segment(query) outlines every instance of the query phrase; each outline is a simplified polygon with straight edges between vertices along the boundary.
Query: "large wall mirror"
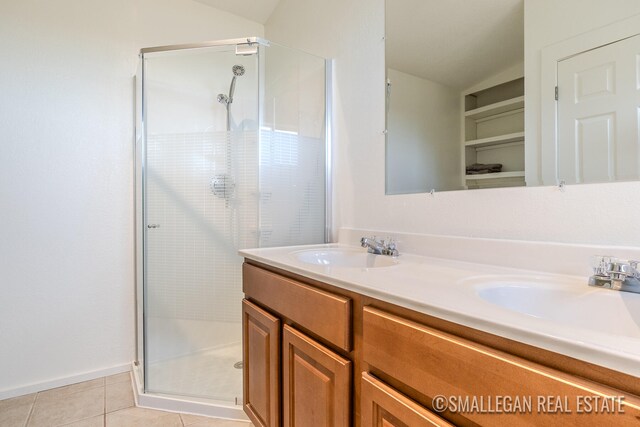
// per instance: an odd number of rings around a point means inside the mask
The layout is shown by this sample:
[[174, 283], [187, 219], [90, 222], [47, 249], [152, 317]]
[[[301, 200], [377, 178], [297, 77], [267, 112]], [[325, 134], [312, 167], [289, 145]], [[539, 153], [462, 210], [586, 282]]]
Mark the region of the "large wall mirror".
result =
[[[543, 143], [525, 140], [525, 88], [524, 0], [386, 0], [386, 130], [386, 194], [396, 194], [534, 185], [550, 185], [564, 181], [568, 184], [634, 180], [640, 177], [639, 107], [640, 99], [640, 38], [610, 28], [598, 29], [602, 36], [594, 38], [595, 30], [576, 37], [573, 42], [551, 49], [553, 58], [542, 69], [543, 89], [545, 82], [559, 87], [560, 101], [546, 99], [542, 101], [542, 115], [547, 117], [547, 134], [543, 117]], [[542, 178], [525, 181], [525, 144], [541, 144], [541, 158], [527, 159], [527, 168], [539, 168]], [[602, 5], [583, 6], [591, 16], [597, 16]], [[607, 47], [620, 39], [614, 48]]]

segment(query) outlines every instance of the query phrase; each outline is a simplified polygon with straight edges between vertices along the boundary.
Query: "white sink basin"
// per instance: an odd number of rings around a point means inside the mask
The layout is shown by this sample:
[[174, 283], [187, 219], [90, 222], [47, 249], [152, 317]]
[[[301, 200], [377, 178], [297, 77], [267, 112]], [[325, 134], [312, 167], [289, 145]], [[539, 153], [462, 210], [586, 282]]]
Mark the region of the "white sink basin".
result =
[[328, 248], [324, 249], [315, 249], [293, 252], [291, 255], [297, 260], [304, 263], [313, 265], [342, 268], [358, 268], [362, 269], [386, 267], [392, 266], [397, 264], [397, 260], [392, 257], [367, 253], [365, 249], [333, 248]]
[[640, 338], [640, 295], [623, 292], [590, 288], [586, 283], [582, 285], [571, 282], [551, 282], [544, 278], [507, 277], [476, 282], [475, 289], [480, 298], [490, 303], [515, 312], [573, 327], [606, 333], [613, 335]]

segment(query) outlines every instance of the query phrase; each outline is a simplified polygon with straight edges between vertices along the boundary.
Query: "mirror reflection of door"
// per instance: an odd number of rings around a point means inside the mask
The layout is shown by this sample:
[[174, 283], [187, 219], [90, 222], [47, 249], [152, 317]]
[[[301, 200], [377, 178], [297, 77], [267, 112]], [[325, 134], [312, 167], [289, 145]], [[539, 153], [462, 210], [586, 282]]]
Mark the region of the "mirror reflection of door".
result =
[[576, 55], [558, 62], [558, 142], [558, 177], [568, 183], [592, 183], [625, 180], [636, 180], [640, 178], [640, 34], [633, 37]]

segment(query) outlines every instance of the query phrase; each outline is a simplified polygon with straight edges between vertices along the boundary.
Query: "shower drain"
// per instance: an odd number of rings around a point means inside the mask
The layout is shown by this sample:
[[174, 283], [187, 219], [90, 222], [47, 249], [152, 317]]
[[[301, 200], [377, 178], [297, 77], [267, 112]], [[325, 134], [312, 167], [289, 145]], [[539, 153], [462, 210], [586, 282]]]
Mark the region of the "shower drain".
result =
[[235, 369], [242, 369], [243, 367], [243, 361], [239, 361], [235, 363], [233, 364], [235, 365], [233, 365]]

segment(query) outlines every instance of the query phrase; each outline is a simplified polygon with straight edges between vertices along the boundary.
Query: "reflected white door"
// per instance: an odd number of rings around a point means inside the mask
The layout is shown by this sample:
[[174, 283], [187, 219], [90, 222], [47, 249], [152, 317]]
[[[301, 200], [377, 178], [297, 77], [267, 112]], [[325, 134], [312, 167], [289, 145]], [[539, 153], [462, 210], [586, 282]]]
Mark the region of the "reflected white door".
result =
[[639, 132], [640, 98], [640, 35], [595, 49], [558, 62], [558, 178], [569, 183], [587, 183], [623, 180], [637, 180], [640, 176], [640, 147]]

